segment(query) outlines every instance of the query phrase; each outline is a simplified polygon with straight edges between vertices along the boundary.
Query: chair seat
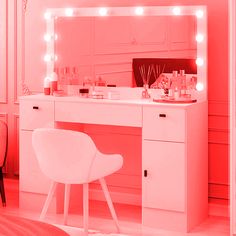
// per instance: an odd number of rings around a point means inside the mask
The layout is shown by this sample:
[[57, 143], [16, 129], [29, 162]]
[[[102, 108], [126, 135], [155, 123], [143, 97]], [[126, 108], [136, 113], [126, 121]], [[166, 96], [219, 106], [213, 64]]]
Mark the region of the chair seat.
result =
[[121, 155], [117, 154], [110, 154], [108, 155], [98, 152], [96, 156], [97, 158], [94, 159], [91, 169], [90, 175], [88, 179], [88, 182], [92, 182], [92, 181], [100, 179], [113, 173], [117, 171], [122, 167], [123, 163], [123, 159]]

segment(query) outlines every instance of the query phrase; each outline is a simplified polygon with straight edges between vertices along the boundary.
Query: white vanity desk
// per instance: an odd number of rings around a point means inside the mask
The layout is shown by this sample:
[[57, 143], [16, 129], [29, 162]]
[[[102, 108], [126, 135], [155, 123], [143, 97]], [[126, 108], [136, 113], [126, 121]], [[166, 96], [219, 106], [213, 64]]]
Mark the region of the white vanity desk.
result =
[[36, 197], [43, 196], [47, 193], [49, 181], [43, 176], [38, 168], [31, 145], [31, 136], [33, 129], [41, 127], [54, 127], [57, 122], [65, 122], [132, 127], [140, 127], [142, 139], [142, 221], [144, 225], [183, 231], [188, 231], [208, 216], [208, 180], [207, 123], [207, 102], [188, 104], [175, 104], [157, 103], [140, 99], [115, 100], [72, 97], [57, 97], [40, 95], [25, 96], [20, 98], [20, 204], [22, 208], [28, 204], [27, 196], [31, 194]]

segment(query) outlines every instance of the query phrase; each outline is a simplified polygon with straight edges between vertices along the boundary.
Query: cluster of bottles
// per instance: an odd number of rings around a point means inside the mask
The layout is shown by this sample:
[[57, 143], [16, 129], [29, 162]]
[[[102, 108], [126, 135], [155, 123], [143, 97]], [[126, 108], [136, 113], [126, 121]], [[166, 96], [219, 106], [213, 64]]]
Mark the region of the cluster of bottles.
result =
[[187, 79], [185, 72], [185, 70], [180, 70], [178, 74], [178, 71], [174, 71], [173, 70], [172, 75], [169, 79], [165, 74], [162, 74], [158, 77], [157, 82], [157, 86], [158, 88], [163, 89], [164, 93], [163, 98], [176, 99], [174, 100], [183, 99], [190, 99], [191, 97], [191, 91], [196, 88], [197, 81], [197, 77], [193, 76], [192, 77]]
[[59, 89], [63, 88], [63, 86], [68, 85], [78, 85], [80, 84], [79, 77], [79, 71], [77, 67], [64, 67], [62, 68], [54, 68], [54, 72], [57, 74], [58, 78], [58, 85]]
[[94, 87], [97, 86], [107, 86], [106, 81], [102, 80], [101, 76], [98, 75], [94, 80], [91, 76], [84, 76], [81, 80], [79, 76], [79, 71], [77, 67], [64, 67], [62, 68], [54, 68], [54, 72], [50, 75], [45, 78], [44, 83], [44, 91], [45, 95], [58, 95], [56, 96], [63, 95], [83, 95], [87, 96], [89, 92], [90, 93], [94, 92]]

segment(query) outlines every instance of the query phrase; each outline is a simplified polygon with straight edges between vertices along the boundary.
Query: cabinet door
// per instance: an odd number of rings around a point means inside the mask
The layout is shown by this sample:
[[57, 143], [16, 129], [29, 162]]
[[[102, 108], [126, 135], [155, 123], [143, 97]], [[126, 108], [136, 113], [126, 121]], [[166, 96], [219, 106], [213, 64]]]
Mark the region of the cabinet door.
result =
[[143, 159], [142, 166], [144, 175], [143, 176], [142, 186], [143, 192], [143, 207], [156, 208], [166, 210], [185, 212], [185, 188], [186, 184], [185, 177], [186, 179], [185, 166], [185, 144], [183, 143], [166, 142], [152, 141], [143, 140]]
[[32, 145], [32, 131], [20, 131], [20, 185], [20, 191], [23, 191], [35, 193], [48, 193], [49, 188], [50, 184], [51, 181], [42, 173], [39, 167]]

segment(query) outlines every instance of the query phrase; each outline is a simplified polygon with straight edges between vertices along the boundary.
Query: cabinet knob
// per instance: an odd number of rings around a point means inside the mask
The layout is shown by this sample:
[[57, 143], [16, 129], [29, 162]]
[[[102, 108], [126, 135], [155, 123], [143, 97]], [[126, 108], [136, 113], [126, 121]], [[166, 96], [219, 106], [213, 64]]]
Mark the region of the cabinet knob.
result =
[[33, 109], [38, 110], [40, 108], [37, 106], [33, 106]]
[[144, 170], [144, 177], [147, 177], [147, 170]]
[[158, 117], [162, 117], [165, 118], [166, 116], [167, 115], [162, 113], [158, 115], [160, 116]]

